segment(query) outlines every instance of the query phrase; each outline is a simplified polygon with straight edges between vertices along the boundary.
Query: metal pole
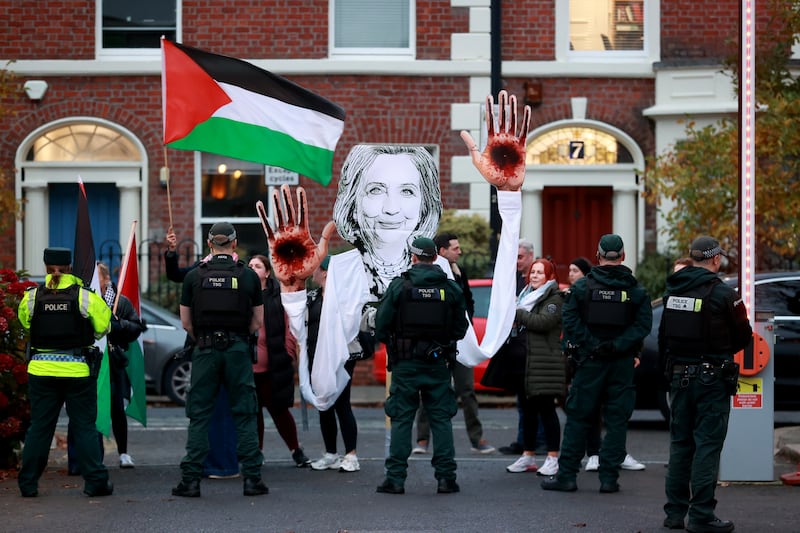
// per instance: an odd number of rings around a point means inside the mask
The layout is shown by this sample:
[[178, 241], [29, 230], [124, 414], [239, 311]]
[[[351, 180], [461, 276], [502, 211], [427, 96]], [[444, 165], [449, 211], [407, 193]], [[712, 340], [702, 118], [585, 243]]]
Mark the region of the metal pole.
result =
[[739, 101], [739, 210], [740, 217], [739, 246], [739, 293], [743, 298], [752, 325], [755, 314], [754, 288], [755, 257], [755, 197], [756, 193], [755, 182], [755, 6], [755, 0], [742, 0], [740, 8]]
[[[491, 93], [495, 99], [502, 88], [502, 13], [501, 0], [491, 0], [490, 6], [491, 14], [490, 32], [491, 38]], [[497, 201], [497, 189], [490, 185], [490, 224], [491, 232], [489, 245], [490, 249], [490, 270], [494, 270], [501, 227], [501, 221]]]

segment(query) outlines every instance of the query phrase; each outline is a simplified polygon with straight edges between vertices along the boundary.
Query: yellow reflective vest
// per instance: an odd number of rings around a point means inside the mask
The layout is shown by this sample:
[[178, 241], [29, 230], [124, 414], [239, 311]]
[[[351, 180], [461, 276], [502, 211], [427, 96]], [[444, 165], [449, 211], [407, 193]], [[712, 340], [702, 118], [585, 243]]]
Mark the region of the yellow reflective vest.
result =
[[[28, 365], [28, 374], [40, 376], [67, 377], [89, 377], [89, 367], [84, 361], [76, 360], [72, 353], [62, 354], [57, 350], [39, 351], [40, 357], [31, 360]], [[80, 289], [78, 296], [78, 302], [82, 316], [89, 319], [93, 327], [96, 339], [100, 339], [110, 331], [111, 325], [111, 310], [102, 298], [89, 289]], [[26, 331], [30, 331], [30, 326], [35, 307], [35, 300], [38, 287], [26, 291], [18, 307], [18, 315], [21, 325]], [[61, 274], [57, 288], [66, 289], [73, 285], [83, 285], [80, 279], [71, 274]], [[45, 285], [49, 287], [52, 277], [49, 273], [46, 277]]]

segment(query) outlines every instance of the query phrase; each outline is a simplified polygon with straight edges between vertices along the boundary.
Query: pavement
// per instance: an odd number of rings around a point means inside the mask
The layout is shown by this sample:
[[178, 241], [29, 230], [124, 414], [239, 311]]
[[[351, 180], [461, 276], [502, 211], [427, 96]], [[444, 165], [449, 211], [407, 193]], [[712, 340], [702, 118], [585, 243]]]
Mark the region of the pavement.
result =
[[[628, 434], [629, 451], [648, 468], [638, 472], [621, 471], [622, 493], [615, 495], [599, 494], [596, 474], [580, 472], [577, 494], [549, 493], [538, 488], [541, 478], [533, 474], [509, 474], [504, 468], [515, 458], [496, 454], [481, 455], [471, 451], [462, 416], [453, 419], [460, 495], [437, 496], [430, 455], [411, 455], [405, 497], [378, 495], [374, 489], [384, 476], [386, 425], [383, 409], [384, 387], [353, 387], [352, 398], [359, 429], [358, 446], [361, 471], [356, 475], [296, 468], [270, 419], [266, 418], [263, 476], [271, 490], [268, 498], [241, 498], [241, 479], [203, 480], [201, 499], [174, 498], [169, 492], [181, 475], [177, 465], [185, 450], [187, 420], [183, 409], [152, 396], [146, 428], [129, 421], [129, 446], [136, 462], [136, 469], [117, 469], [118, 456], [112, 439], [106, 440], [106, 460], [116, 490], [112, 498], [86, 498], [82, 493], [82, 479], [66, 476], [66, 453], [63, 440], [67, 425], [66, 415], [59, 417], [57, 447], [51, 451], [49, 465], [40, 482], [40, 498], [20, 498], [15, 479], [0, 479], [0, 527], [1, 531], [49, 532], [56, 529], [80, 531], [109, 530], [111, 517], [115, 533], [247, 531], [277, 533], [379, 532], [456, 533], [563, 531], [660, 533], [663, 516], [663, 490], [669, 443], [666, 426], [658, 411], [635, 411]], [[797, 531], [797, 488], [782, 484], [779, 476], [797, 471], [796, 453], [800, 435], [800, 413], [777, 413], [776, 443], [780, 456], [774, 456], [774, 482], [720, 482], [717, 491], [719, 516], [735, 521], [737, 532]], [[486, 437], [495, 445], [509, 442], [516, 436], [517, 416], [514, 397], [480, 395], [481, 417]], [[318, 418], [311, 407], [304, 413], [299, 404], [292, 408], [303, 447], [314, 458], [324, 450]]]
[[[776, 427], [774, 431], [775, 455], [784, 459], [789, 462], [797, 463], [800, 473], [800, 426]], [[353, 406], [372, 407], [382, 405], [386, 395], [384, 386], [356, 386], [351, 389], [351, 402]], [[516, 400], [514, 396], [506, 396], [490, 394], [477, 394], [480, 407], [506, 407], [515, 405]]]

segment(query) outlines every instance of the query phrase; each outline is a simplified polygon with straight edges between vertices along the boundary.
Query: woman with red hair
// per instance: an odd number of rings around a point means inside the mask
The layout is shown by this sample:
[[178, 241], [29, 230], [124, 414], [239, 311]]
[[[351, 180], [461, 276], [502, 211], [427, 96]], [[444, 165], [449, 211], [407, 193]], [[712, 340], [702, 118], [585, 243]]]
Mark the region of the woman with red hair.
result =
[[[557, 397], [564, 394], [566, 381], [565, 362], [560, 344], [561, 328], [561, 310], [564, 298], [559, 288], [555, 267], [549, 259], [539, 258], [534, 261], [527, 273], [528, 284], [518, 296], [515, 323], [526, 333], [527, 349], [522, 409], [524, 433], [524, 453], [516, 462], [506, 468], [513, 473], [536, 471], [541, 475], [550, 476], [557, 474], [561, 431], [555, 403]], [[539, 421], [543, 424], [547, 449], [547, 455], [541, 468], [537, 467], [534, 453]]]

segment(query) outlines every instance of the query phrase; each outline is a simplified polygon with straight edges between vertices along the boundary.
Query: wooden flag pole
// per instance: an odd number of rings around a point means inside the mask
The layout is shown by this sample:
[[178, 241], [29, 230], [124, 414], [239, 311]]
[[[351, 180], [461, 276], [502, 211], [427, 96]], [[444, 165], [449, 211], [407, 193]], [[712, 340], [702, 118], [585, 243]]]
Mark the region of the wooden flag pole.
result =
[[170, 175], [169, 167], [167, 157], [167, 149], [166, 144], [163, 148], [164, 156], [164, 162], [165, 166], [161, 170], [161, 179], [166, 183], [167, 197], [168, 210], [169, 220], [169, 228], [174, 230], [173, 223], [173, 217], [171, 203]]
[[[121, 278], [119, 279], [118, 288], [123, 286], [124, 278], [129, 261], [131, 260], [130, 255], [131, 247], [135, 234], [135, 229], [138, 221], [134, 220], [131, 225], [131, 229], [128, 242], [126, 248], [126, 254], [121, 267]], [[116, 317], [117, 308], [120, 294], [119, 289], [115, 295], [114, 304], [112, 310], [112, 314]], [[135, 249], [134, 252], [134, 256], [133, 261], [137, 260]]]

